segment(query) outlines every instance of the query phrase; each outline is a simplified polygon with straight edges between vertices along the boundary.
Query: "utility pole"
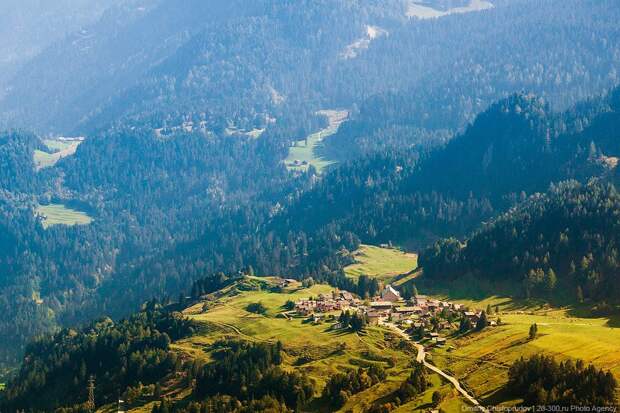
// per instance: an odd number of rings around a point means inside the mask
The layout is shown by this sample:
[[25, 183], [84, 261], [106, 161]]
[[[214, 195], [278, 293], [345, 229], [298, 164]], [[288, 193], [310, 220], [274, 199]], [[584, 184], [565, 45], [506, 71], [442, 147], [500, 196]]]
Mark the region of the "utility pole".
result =
[[93, 375], [90, 375], [88, 382], [88, 388], [87, 386], [88, 394], [87, 409], [90, 413], [95, 411], [95, 379]]

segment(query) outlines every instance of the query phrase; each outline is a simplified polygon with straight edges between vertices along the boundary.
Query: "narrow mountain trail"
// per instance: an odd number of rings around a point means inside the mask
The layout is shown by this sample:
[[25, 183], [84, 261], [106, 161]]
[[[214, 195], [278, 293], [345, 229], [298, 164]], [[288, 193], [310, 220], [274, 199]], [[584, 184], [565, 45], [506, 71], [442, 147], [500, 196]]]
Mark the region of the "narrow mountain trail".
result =
[[422, 363], [425, 367], [441, 376], [451, 383], [454, 388], [466, 399], [473, 405], [481, 410], [482, 412], [489, 413], [488, 409], [481, 405], [479, 401], [477, 400], [464, 389], [456, 378], [448, 374], [442, 370], [426, 361], [426, 352], [423, 345], [420, 344], [411, 339], [409, 335], [392, 323], [384, 322], [381, 324], [393, 331], [406, 340], [412, 342], [418, 350], [416, 361]]

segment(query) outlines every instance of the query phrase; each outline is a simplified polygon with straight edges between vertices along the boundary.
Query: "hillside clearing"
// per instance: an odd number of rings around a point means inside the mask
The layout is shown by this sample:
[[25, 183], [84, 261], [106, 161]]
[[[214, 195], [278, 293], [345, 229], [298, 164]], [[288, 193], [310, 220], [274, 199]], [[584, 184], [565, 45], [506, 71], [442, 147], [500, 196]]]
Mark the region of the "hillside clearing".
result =
[[366, 32], [364, 36], [346, 47], [344, 51], [341, 53], [340, 57], [344, 59], [353, 59], [359, 56], [360, 53], [369, 48], [372, 41], [383, 36], [389, 35], [389, 33], [385, 30], [380, 27], [376, 26], [366, 25]]
[[354, 254], [355, 264], [350, 265], [345, 268], [345, 274], [350, 277], [356, 278], [362, 275], [367, 275], [385, 282], [390, 282], [396, 276], [409, 273], [417, 268], [417, 254], [407, 253], [395, 248], [385, 248], [369, 245], [363, 245]]
[[54, 166], [59, 160], [65, 157], [72, 156], [76, 151], [78, 147], [82, 142], [81, 140], [61, 140], [50, 139], [42, 141], [49, 150], [50, 151], [35, 150], [33, 156], [35, 167], [38, 170]]
[[36, 210], [36, 214], [42, 218], [42, 224], [45, 229], [57, 225], [66, 225], [70, 226], [79, 225], [87, 225], [92, 223], [93, 219], [86, 213], [69, 208], [61, 204], [49, 204], [51, 205], [39, 206]]
[[306, 139], [295, 142], [290, 148], [288, 157], [283, 161], [289, 170], [306, 171], [310, 165], [314, 166], [319, 173], [328, 166], [334, 164], [336, 160], [326, 158], [320, 151], [324, 139], [336, 133], [341, 125], [348, 117], [349, 113], [345, 110], [324, 110], [317, 113], [328, 118], [328, 127], [310, 135]]
[[453, 14], [460, 14], [480, 11], [493, 8], [494, 6], [490, 1], [482, 0], [471, 0], [469, 4], [466, 6], [450, 8], [446, 10], [439, 10], [417, 1], [411, 1], [408, 6], [406, 16], [410, 18], [426, 19], [430, 19], [444, 17]]

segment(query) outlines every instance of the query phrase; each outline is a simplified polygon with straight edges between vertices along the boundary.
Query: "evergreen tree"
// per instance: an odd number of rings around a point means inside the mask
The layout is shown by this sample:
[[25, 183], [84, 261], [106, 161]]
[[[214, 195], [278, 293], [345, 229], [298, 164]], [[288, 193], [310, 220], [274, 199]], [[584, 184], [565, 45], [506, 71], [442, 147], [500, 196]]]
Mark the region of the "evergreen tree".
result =
[[482, 330], [488, 326], [488, 321], [487, 316], [485, 311], [483, 311], [480, 316], [476, 324], [476, 329], [477, 331], [481, 331]]

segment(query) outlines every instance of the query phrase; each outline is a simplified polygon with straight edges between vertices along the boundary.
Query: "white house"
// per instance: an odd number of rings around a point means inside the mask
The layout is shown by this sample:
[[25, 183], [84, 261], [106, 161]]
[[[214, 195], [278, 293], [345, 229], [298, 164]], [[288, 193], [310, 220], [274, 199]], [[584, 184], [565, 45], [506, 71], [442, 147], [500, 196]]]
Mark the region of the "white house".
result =
[[387, 284], [383, 290], [382, 289], [381, 296], [382, 300], [386, 301], [395, 302], [400, 301], [401, 299], [400, 293], [388, 284], [388, 286]]

